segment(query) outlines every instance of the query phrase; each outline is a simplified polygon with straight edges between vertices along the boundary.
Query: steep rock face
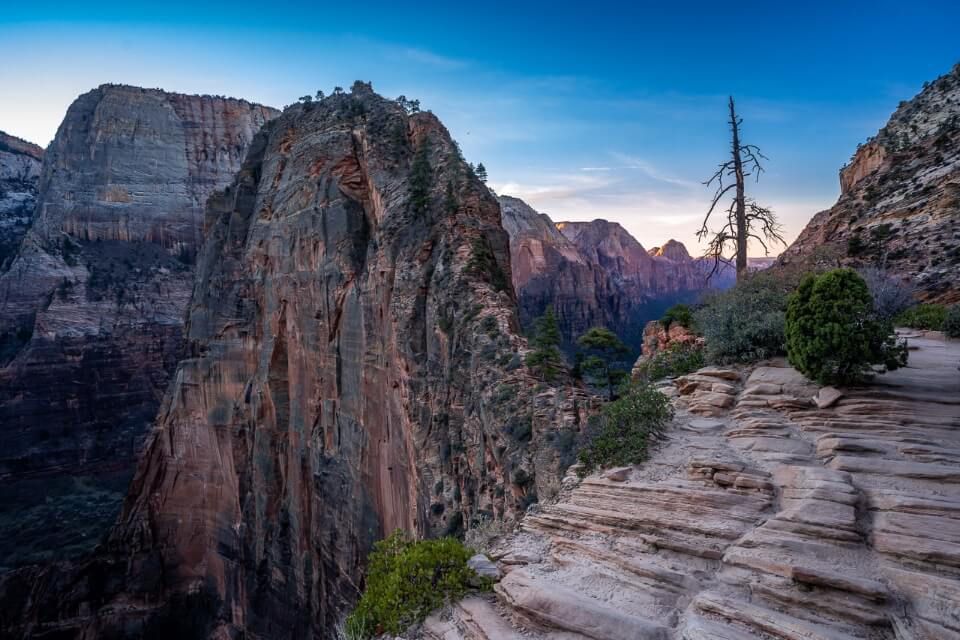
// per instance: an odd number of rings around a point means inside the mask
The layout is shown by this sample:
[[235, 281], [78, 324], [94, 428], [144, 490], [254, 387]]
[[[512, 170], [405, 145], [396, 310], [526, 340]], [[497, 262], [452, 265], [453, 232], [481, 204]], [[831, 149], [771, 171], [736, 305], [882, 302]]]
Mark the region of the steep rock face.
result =
[[0, 131], [0, 273], [6, 270], [30, 224], [35, 206], [43, 152], [40, 147]]
[[10, 266], [0, 279], [0, 474], [5, 489], [0, 494], [0, 567], [80, 552], [93, 546], [118, 510], [139, 449], [182, 350], [182, 324], [192, 285], [194, 257], [201, 241], [203, 208], [208, 195], [232, 180], [255, 133], [276, 112], [241, 100], [173, 94], [127, 86], [104, 85], [83, 95], [71, 105], [44, 159], [35, 219]]
[[536, 212], [521, 200], [507, 196], [500, 196], [504, 227], [510, 235], [514, 286], [518, 293], [522, 324], [527, 326], [549, 306], [554, 306], [567, 350], [573, 349], [577, 337], [593, 326], [608, 326], [638, 352], [642, 343], [642, 332], [646, 321], [660, 316], [665, 309], [679, 301], [689, 301], [709, 286], [726, 287], [732, 280], [730, 270], [724, 270], [708, 284], [706, 278], [708, 271], [700, 260], [692, 259], [683, 244], [673, 240], [648, 252], [621, 225], [603, 220], [553, 223], [548, 216]]
[[[208, 203], [208, 236], [200, 258], [187, 326], [190, 357], [180, 363], [108, 547], [113, 555], [65, 579], [51, 571], [39, 576], [22, 572], [6, 582], [6, 615], [35, 634], [55, 628], [107, 637], [156, 633], [184, 610], [197, 612], [203, 637], [330, 638], [336, 621], [355, 596], [370, 543], [397, 527], [425, 535], [457, 531], [481, 518], [515, 515], [541, 495], [557, 492], [565, 453], [556, 446], [558, 431], [578, 429], [583, 397], [570, 390], [536, 388], [525, 369], [513, 290], [503, 276], [510, 268], [509, 248], [496, 199], [468, 169], [441, 123], [429, 112], [410, 116], [359, 82], [351, 93], [291, 108], [257, 135], [235, 183]], [[19, 579], [46, 596], [23, 603], [9, 597]], [[98, 582], [106, 588], [93, 593], [82, 575], [115, 575], [127, 566], [126, 577]]]
[[912, 100], [901, 103], [884, 128], [872, 139], [858, 149], [850, 164], [841, 169], [841, 197], [833, 208], [816, 214], [796, 240], [781, 256], [781, 264], [823, 261], [853, 265], [877, 264], [904, 278], [917, 288], [918, 295], [925, 300], [946, 303], [960, 301], [960, 196], [960, 64], [947, 74], [930, 83]]

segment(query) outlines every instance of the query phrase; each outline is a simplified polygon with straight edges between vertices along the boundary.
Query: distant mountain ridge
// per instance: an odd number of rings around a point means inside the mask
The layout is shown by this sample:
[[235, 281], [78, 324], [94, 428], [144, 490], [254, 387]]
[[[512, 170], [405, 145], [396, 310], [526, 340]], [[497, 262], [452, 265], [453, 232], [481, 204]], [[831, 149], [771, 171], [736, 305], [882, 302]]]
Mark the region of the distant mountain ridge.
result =
[[730, 287], [735, 275], [726, 267], [707, 283], [710, 266], [703, 259], [692, 258], [684, 245], [674, 239], [648, 251], [618, 223], [600, 219], [589, 222], [554, 222], [545, 214], [539, 213], [520, 199], [505, 195], [500, 197], [503, 225], [510, 236], [513, 283], [518, 295], [521, 321], [526, 328], [551, 305], [557, 314], [566, 350], [573, 350], [576, 338], [592, 326], [604, 326], [616, 332], [629, 345], [639, 352], [644, 323], [658, 317], [673, 303], [694, 301], [705, 289]]

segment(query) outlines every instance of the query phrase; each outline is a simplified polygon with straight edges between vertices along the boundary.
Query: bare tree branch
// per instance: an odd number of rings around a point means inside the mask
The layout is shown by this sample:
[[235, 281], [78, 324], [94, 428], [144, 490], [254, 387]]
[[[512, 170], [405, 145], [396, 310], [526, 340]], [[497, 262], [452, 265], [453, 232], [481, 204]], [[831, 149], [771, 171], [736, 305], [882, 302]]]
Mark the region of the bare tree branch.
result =
[[[736, 114], [734, 100], [729, 98], [729, 122], [731, 134], [730, 159], [720, 164], [715, 172], [704, 184], [709, 187], [716, 185], [709, 207], [697, 235], [700, 242], [709, 239], [704, 256], [713, 260], [713, 266], [707, 278], [712, 278], [726, 261], [724, 254], [728, 247], [732, 248], [736, 263], [738, 278], [746, 271], [748, 241], [752, 239], [758, 242], [769, 256], [769, 245], [775, 243], [786, 244], [782, 235], [782, 228], [772, 210], [762, 206], [745, 195], [745, 179], [753, 175], [756, 183], [765, 169], [761, 160], [768, 160], [757, 145], [741, 143], [739, 131], [744, 119]], [[718, 205], [731, 191], [735, 192], [726, 211], [726, 221], [717, 232], [710, 230], [709, 223]]]

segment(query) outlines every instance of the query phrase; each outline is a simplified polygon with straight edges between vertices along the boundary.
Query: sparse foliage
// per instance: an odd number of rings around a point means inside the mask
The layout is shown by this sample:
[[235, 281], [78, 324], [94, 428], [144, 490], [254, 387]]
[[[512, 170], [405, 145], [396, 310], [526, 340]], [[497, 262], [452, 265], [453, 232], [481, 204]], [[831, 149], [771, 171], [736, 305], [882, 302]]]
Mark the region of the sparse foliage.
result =
[[937, 304], [920, 304], [905, 310], [894, 319], [895, 326], [905, 327], [922, 330], [941, 330], [946, 319], [947, 315], [947, 307]]
[[613, 399], [615, 395], [615, 389], [627, 376], [630, 364], [625, 359], [629, 353], [629, 349], [614, 332], [602, 327], [594, 327], [578, 338], [578, 345], [585, 351], [585, 355], [580, 364], [580, 370], [585, 378], [594, 386], [605, 389], [609, 399]]
[[795, 286], [791, 280], [770, 272], [757, 272], [739, 280], [732, 289], [711, 295], [694, 314], [695, 325], [702, 331], [706, 344], [705, 356], [708, 361], [719, 364], [756, 361], [785, 354], [785, 315], [788, 296]]
[[[700, 240], [708, 239], [707, 257], [714, 261], [709, 278], [721, 269], [724, 262], [724, 253], [730, 247], [734, 251], [738, 279], [747, 272], [747, 249], [749, 240], [756, 240], [764, 249], [767, 256], [770, 252], [767, 244], [778, 243], [785, 244], [780, 225], [774, 212], [746, 196], [745, 179], [753, 174], [756, 182], [764, 169], [760, 161], [767, 159], [756, 145], [742, 143], [740, 139], [740, 127], [743, 121], [736, 113], [732, 95], [729, 99], [729, 113], [732, 138], [731, 145], [731, 159], [721, 163], [711, 178], [704, 183], [708, 186], [716, 185], [715, 193], [703, 223], [697, 235]], [[725, 197], [731, 197], [730, 205], [725, 211], [726, 217], [719, 231], [711, 231], [708, 226], [711, 216]]]
[[526, 364], [537, 375], [548, 382], [554, 380], [564, 371], [565, 367], [559, 347], [561, 340], [560, 331], [553, 308], [548, 307], [543, 315], [535, 320], [534, 333], [530, 343], [533, 349], [526, 357]]
[[620, 466], [639, 463], [646, 459], [652, 442], [662, 435], [663, 431], [673, 416], [673, 410], [668, 398], [652, 386], [644, 383], [636, 383], [622, 390], [620, 398], [606, 404], [598, 415], [592, 417], [587, 426], [583, 445], [577, 456], [583, 466], [580, 472], [584, 476], [598, 467]]
[[865, 267], [857, 271], [866, 283], [874, 302], [874, 309], [879, 318], [886, 320], [891, 320], [912, 305], [914, 301], [914, 290], [905, 280], [877, 267]]
[[859, 382], [873, 372], [876, 364], [883, 370], [891, 370], [906, 365], [907, 352], [906, 345], [895, 336], [891, 322], [879, 318], [874, 310], [870, 293], [864, 280], [852, 269], [842, 268], [816, 275], [808, 274], [789, 299], [786, 317], [787, 352], [790, 363], [805, 375], [821, 384], [849, 384]]
[[488, 178], [487, 171], [483, 163], [478, 163], [475, 168], [475, 173], [478, 179], [486, 184]]
[[671, 325], [675, 323], [685, 328], [690, 329], [693, 325], [693, 313], [689, 306], [685, 304], [676, 304], [669, 308], [660, 319], [659, 322], [665, 329], [669, 329]]
[[960, 338], [960, 304], [955, 304], [948, 309], [943, 324], [942, 329], [947, 338]]
[[640, 379], [652, 382], [666, 378], [673, 378], [691, 373], [705, 366], [704, 350], [701, 346], [694, 344], [674, 344], [666, 349], [657, 353], [653, 357], [643, 360], [638, 364], [637, 373]]
[[387, 538], [377, 543], [369, 557], [365, 589], [355, 609], [346, 620], [345, 629], [347, 637], [367, 639], [383, 634], [398, 635], [412, 625], [423, 621], [430, 612], [465, 595], [475, 582], [489, 589], [489, 583], [480, 579], [466, 564], [473, 552], [454, 538], [415, 541], [399, 529]]
[[430, 147], [429, 140], [424, 138], [415, 152], [409, 180], [411, 196], [410, 201], [412, 209], [415, 213], [422, 214], [426, 212], [429, 206], [433, 176], [433, 171], [429, 159]]

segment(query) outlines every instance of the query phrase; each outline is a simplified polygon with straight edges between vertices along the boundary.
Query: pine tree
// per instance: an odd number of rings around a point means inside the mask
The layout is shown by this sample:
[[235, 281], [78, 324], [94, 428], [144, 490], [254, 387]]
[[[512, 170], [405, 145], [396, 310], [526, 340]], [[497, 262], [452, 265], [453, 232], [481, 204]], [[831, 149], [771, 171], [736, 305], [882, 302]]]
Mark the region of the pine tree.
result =
[[536, 375], [548, 381], [554, 380], [566, 369], [559, 347], [561, 337], [555, 314], [552, 308], [548, 307], [544, 314], [535, 321], [534, 332], [531, 342], [533, 349], [526, 357], [525, 363]]
[[482, 182], [486, 183], [488, 178], [486, 169], [482, 163], [478, 163], [475, 169], [475, 174]]
[[594, 385], [606, 389], [608, 398], [612, 400], [615, 396], [615, 389], [627, 376], [626, 364], [624, 359], [630, 351], [614, 332], [602, 327], [594, 327], [578, 338], [578, 344], [588, 352], [581, 362], [580, 367], [584, 377]]
[[430, 195], [432, 179], [432, 168], [429, 161], [429, 141], [424, 138], [415, 154], [411, 169], [410, 180], [410, 187], [411, 195], [410, 200], [412, 208], [415, 213], [425, 213], [430, 203]]

